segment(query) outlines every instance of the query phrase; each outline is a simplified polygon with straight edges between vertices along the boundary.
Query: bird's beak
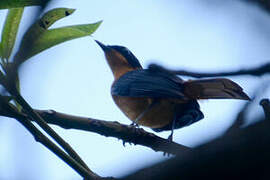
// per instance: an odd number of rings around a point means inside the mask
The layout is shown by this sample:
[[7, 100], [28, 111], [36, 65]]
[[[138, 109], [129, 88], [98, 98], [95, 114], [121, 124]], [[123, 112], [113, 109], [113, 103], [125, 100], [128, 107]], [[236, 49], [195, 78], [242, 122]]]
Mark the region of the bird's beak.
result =
[[104, 52], [105, 52], [110, 49], [109, 48], [109, 47], [100, 42], [96, 40], [95, 40], [97, 44], [101, 47]]

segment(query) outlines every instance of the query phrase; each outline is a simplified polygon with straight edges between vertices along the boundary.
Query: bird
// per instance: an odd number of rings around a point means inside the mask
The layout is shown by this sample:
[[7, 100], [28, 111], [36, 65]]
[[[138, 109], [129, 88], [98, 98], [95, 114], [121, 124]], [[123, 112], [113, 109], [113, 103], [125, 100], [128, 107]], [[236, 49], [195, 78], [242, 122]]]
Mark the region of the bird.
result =
[[139, 125], [149, 127], [155, 132], [170, 131], [171, 132], [168, 138], [171, 142], [173, 138], [174, 129], [179, 129], [192, 124], [204, 118], [204, 115], [201, 111], [197, 100], [208, 99], [228, 99], [251, 100], [239, 85], [231, 80], [224, 78], [218, 78], [194, 80], [189, 80], [185, 81], [178, 76], [158, 66], [151, 66], [146, 69], [144, 69], [134, 54], [127, 47], [116, 45], [105, 45], [99, 41], [95, 40], [103, 51], [108, 64], [114, 76], [114, 80], [111, 86], [111, 95], [115, 103], [126, 116], [132, 121], [132, 125], [139, 126]]

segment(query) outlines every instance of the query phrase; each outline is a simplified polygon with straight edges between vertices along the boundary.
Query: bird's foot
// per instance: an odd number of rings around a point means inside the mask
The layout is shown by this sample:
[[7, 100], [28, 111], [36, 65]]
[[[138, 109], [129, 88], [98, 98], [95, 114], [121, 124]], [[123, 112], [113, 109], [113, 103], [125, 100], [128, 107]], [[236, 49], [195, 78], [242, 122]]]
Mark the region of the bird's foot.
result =
[[171, 155], [173, 155], [167, 152], [163, 152], [163, 156], [171, 157], [169, 156]]
[[[132, 122], [129, 126], [131, 126], [132, 129], [130, 129], [136, 133], [140, 133], [141, 131], [141, 129], [140, 129], [138, 124], [136, 122]], [[125, 144], [128, 143], [131, 145], [133, 143], [129, 142], [128, 142], [124, 140], [123, 140], [123, 145], [125, 148]]]
[[[167, 139], [169, 142], [173, 142], [173, 133], [171, 133], [168, 137]], [[171, 154], [167, 152], [163, 152], [163, 156], [165, 156], [169, 157]]]
[[[171, 133], [168, 137], [168, 141], [171, 142], [173, 141], [173, 137]], [[167, 152], [163, 152], [163, 156], [165, 156], [169, 157], [171, 154]]]
[[172, 142], [173, 140], [173, 133], [172, 133], [168, 136], [167, 140], [168, 138], [168, 141]]
[[129, 145], [133, 144], [130, 142], [126, 142], [128, 141], [123, 140], [123, 143], [122, 143], [125, 148], [126, 143], [131, 144]]

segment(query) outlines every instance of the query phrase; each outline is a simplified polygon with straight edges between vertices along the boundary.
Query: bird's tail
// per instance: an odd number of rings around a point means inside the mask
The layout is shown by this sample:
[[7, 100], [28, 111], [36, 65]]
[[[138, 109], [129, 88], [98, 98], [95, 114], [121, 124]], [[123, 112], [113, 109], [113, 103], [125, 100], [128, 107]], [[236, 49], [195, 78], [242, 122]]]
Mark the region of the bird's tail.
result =
[[184, 84], [184, 91], [186, 95], [190, 98], [195, 99], [235, 99], [250, 100], [250, 99], [247, 94], [244, 93], [242, 88], [236, 83], [228, 79], [224, 78], [214, 78], [216, 79], [195, 80], [186, 81]]

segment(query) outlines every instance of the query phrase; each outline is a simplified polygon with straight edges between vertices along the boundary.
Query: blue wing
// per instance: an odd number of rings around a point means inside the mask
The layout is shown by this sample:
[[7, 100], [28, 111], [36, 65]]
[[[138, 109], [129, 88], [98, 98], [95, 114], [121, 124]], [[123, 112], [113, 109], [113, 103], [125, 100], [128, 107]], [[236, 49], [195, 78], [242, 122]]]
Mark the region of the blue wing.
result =
[[139, 69], [137, 70], [131, 71], [123, 75], [117, 80], [113, 84], [111, 90], [111, 94], [116, 96], [139, 97], [162, 98], [173, 98], [186, 99], [185, 95], [182, 93], [183, 85], [183, 80], [176, 76], [167, 72], [150, 70], [151, 69]]

